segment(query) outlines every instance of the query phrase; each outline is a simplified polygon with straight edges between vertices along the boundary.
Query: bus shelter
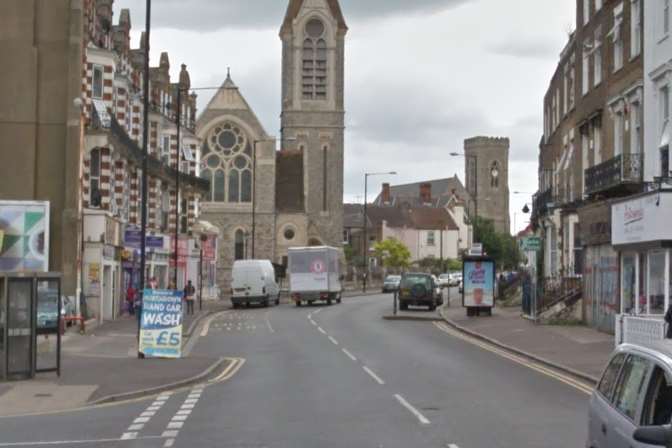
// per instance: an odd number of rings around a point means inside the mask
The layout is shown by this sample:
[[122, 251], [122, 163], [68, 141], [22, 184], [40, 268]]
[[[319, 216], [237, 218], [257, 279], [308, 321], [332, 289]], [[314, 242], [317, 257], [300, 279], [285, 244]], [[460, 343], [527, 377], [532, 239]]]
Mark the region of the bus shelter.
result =
[[62, 312], [61, 283], [61, 275], [56, 273], [0, 273], [0, 381], [27, 379], [33, 378], [37, 373], [55, 372], [60, 376], [61, 338], [59, 327]]

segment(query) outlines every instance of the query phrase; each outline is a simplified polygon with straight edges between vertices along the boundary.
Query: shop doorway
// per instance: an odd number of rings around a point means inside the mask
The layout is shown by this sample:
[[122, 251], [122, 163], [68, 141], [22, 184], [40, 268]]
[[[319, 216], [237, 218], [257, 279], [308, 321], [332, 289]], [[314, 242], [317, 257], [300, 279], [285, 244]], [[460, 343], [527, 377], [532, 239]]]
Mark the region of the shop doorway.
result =
[[103, 320], [113, 320], [114, 316], [114, 304], [113, 291], [112, 270], [110, 266], [104, 266], [103, 271], [103, 278], [101, 295], [103, 315]]

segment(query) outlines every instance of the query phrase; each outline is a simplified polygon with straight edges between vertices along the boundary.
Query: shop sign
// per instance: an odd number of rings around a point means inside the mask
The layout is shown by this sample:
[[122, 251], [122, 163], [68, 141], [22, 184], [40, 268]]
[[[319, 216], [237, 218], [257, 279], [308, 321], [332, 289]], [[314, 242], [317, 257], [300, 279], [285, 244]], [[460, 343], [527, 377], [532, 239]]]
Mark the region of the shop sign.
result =
[[[128, 247], [137, 248], [141, 248], [141, 230], [137, 229], [126, 229], [124, 233], [124, 245]], [[153, 249], [162, 249], [164, 244], [163, 236], [158, 236], [146, 235], [145, 241], [146, 243], [146, 248]]]
[[668, 240], [672, 240], [672, 230], [669, 224], [672, 220], [672, 194], [661, 192], [618, 203], [612, 205], [612, 245], [619, 245], [633, 244]]
[[182, 291], [174, 291], [146, 289], [143, 294], [143, 301], [141, 321], [140, 344], [140, 350], [146, 357], [159, 358], [180, 358], [182, 343]]
[[[189, 240], [185, 239], [178, 239], [178, 267], [186, 267], [188, 255], [189, 255]], [[174, 268], [175, 262], [174, 258], [175, 248], [175, 242], [174, 237], [171, 241], [171, 253], [169, 258], [170, 266]]]
[[101, 267], [100, 263], [88, 263], [88, 272], [89, 294], [92, 295], [96, 295], [100, 294], [100, 267]]
[[525, 252], [538, 252], [542, 250], [542, 243], [541, 238], [537, 237], [528, 237], [521, 240], [521, 250]]

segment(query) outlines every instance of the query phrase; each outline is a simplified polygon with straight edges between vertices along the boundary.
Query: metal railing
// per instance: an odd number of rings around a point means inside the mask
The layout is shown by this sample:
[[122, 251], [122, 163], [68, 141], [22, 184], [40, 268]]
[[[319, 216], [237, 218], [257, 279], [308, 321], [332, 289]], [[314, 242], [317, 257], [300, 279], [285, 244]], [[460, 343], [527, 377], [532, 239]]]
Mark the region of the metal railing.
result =
[[574, 299], [578, 296], [582, 295], [582, 281], [581, 277], [551, 277], [543, 279], [543, 283], [540, 285], [537, 297], [537, 308], [538, 312], [542, 312], [561, 302]]
[[622, 343], [641, 344], [649, 344], [653, 342], [664, 340], [666, 332], [666, 323], [661, 316], [644, 316], [622, 315], [616, 315], [616, 346]]
[[622, 154], [585, 170], [585, 182], [587, 194], [592, 194], [607, 190], [625, 184], [636, 184], [642, 182], [643, 162], [643, 158], [641, 153], [630, 153], [628, 154]]

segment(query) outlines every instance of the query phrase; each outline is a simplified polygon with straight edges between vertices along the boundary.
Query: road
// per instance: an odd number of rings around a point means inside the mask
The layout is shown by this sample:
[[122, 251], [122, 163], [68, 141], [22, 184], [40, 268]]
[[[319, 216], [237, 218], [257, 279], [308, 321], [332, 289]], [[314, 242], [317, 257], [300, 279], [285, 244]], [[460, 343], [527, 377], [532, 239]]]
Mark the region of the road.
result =
[[390, 296], [371, 296], [345, 300], [341, 306], [298, 308], [286, 305], [275, 308], [229, 311], [212, 318], [192, 351], [196, 353], [243, 358], [228, 380], [139, 401], [59, 414], [0, 419], [0, 448], [11, 446], [147, 447], [304, 448], [324, 447], [393, 448], [516, 448], [531, 447], [560, 448], [584, 446], [588, 395], [575, 387], [459, 338], [430, 322], [381, 320], [391, 303]]

